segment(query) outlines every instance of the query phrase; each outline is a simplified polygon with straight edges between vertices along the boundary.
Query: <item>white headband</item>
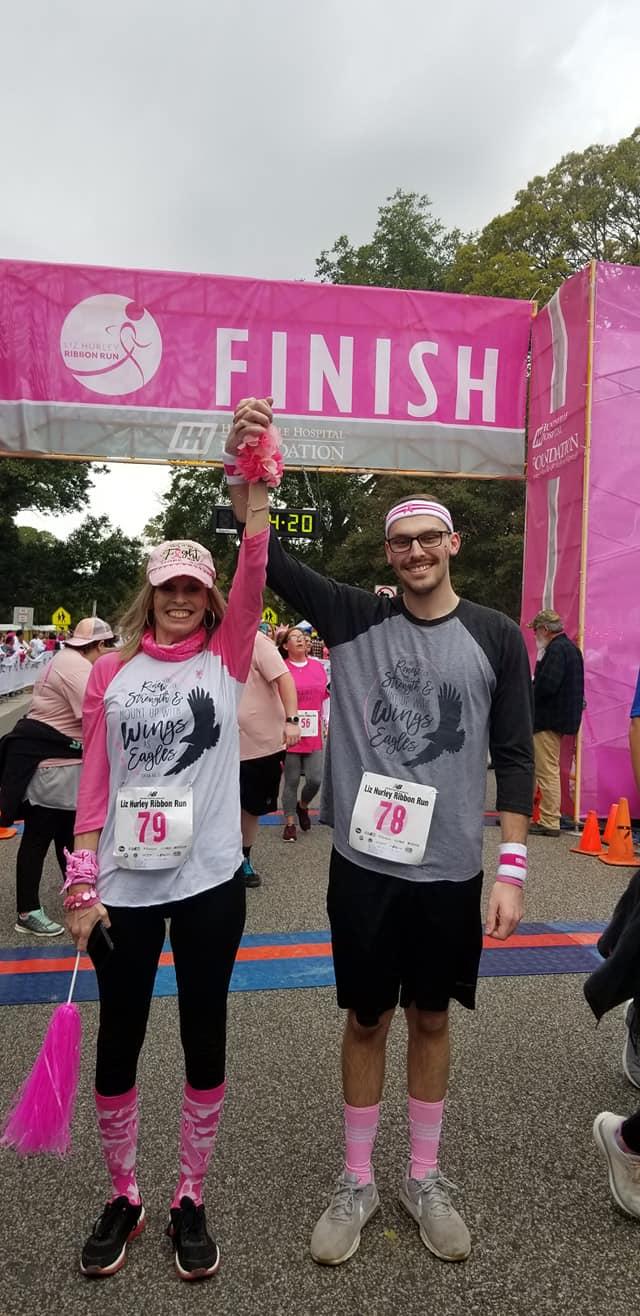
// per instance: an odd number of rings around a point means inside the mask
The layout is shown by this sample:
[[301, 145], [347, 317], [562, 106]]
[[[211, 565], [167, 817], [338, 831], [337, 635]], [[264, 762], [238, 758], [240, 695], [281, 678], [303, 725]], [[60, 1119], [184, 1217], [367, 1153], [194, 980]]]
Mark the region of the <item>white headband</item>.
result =
[[432, 515], [443, 521], [449, 532], [453, 534], [453, 524], [451, 515], [447, 508], [439, 503], [418, 499], [399, 503], [388, 512], [385, 522], [385, 538], [388, 538], [390, 528], [397, 520], [407, 517], [418, 515]]

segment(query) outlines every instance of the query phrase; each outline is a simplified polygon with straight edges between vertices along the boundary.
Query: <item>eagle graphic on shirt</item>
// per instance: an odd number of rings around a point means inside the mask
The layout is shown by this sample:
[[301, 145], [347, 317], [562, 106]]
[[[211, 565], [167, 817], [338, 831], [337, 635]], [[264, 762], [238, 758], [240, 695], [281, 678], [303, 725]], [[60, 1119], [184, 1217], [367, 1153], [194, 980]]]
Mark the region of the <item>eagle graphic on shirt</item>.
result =
[[426, 745], [414, 758], [403, 763], [406, 768], [413, 768], [433, 761], [444, 753], [455, 754], [463, 747], [466, 732], [460, 726], [462, 711], [462, 701], [459, 693], [453, 685], [443, 684], [438, 691], [439, 722], [435, 729], [425, 734]]
[[207, 749], [214, 748], [218, 742], [221, 730], [220, 723], [216, 721], [215, 705], [211, 695], [202, 688], [197, 687], [189, 692], [187, 698], [193, 717], [193, 727], [189, 735], [182, 737], [179, 743], [186, 747], [177, 761], [164, 775], [175, 775], [193, 765]]

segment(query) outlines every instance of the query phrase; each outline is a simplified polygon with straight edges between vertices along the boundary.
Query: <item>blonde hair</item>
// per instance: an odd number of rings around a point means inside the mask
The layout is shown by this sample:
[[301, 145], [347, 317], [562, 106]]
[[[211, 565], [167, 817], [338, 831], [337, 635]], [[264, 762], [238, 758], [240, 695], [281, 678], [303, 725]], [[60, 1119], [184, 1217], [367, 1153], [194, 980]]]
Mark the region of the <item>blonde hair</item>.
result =
[[[154, 587], [147, 581], [122, 615], [119, 622], [119, 630], [125, 642], [118, 653], [124, 662], [128, 661], [139, 652], [144, 632], [153, 627], [153, 619], [149, 621], [149, 614], [152, 610], [154, 591]], [[215, 585], [206, 590], [208, 608], [214, 616], [214, 625], [207, 630], [211, 633], [223, 618], [226, 610], [226, 601]]]

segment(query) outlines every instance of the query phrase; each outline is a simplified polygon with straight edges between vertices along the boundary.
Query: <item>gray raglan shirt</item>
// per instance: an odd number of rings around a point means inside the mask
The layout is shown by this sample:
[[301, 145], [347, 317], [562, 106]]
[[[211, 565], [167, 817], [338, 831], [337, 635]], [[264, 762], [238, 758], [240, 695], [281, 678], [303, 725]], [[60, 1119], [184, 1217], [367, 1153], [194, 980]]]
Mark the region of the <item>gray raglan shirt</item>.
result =
[[[331, 715], [321, 802], [321, 820], [334, 828], [334, 845], [340, 854], [358, 865], [415, 881], [465, 881], [481, 871], [487, 756], [490, 748], [496, 776], [498, 810], [531, 815], [534, 782], [531, 678], [527, 652], [518, 626], [503, 614], [461, 599], [452, 613], [435, 621], [420, 621], [407, 610], [401, 598], [390, 599], [323, 577], [287, 554], [272, 531], [267, 576], [268, 586], [314, 625], [331, 651]], [[402, 864], [360, 853], [349, 845], [350, 821], [362, 774], [367, 771], [435, 787], [438, 791], [425, 858], [421, 865]]]

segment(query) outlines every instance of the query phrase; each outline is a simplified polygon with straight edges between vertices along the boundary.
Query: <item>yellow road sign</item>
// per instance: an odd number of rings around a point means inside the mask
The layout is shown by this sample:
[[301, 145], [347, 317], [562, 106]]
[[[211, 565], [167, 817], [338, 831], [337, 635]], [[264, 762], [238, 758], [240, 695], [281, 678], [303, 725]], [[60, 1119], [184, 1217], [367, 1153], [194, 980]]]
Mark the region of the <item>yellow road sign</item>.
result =
[[69, 628], [71, 623], [71, 616], [64, 607], [59, 607], [53, 612], [50, 623], [58, 628], [65, 630]]
[[275, 610], [269, 607], [265, 607], [262, 613], [262, 621], [269, 623], [275, 626], [278, 622], [278, 615]]

